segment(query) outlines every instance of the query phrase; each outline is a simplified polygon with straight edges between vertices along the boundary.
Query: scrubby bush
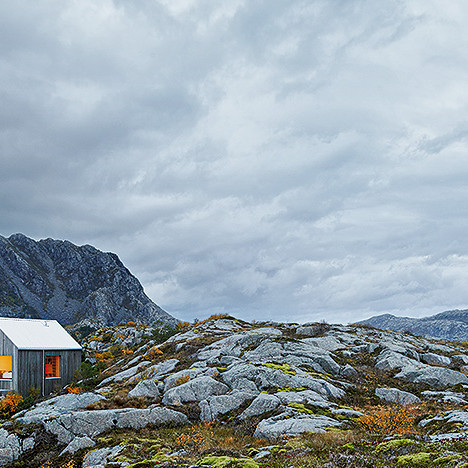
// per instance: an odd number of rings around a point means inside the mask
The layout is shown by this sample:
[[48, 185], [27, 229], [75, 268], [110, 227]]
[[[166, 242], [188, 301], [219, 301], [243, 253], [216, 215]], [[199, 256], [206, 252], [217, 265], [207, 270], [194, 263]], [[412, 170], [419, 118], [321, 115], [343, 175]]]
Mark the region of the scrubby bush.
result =
[[381, 434], [406, 434], [414, 431], [414, 427], [415, 415], [411, 408], [407, 406], [393, 406], [389, 407], [381, 407], [373, 410], [360, 418], [360, 423], [363, 428], [372, 433]]
[[21, 395], [14, 393], [8, 393], [5, 397], [0, 400], [0, 416], [4, 418], [8, 418], [9, 417], [16, 412], [17, 412], [20, 406], [23, 401], [23, 397]]

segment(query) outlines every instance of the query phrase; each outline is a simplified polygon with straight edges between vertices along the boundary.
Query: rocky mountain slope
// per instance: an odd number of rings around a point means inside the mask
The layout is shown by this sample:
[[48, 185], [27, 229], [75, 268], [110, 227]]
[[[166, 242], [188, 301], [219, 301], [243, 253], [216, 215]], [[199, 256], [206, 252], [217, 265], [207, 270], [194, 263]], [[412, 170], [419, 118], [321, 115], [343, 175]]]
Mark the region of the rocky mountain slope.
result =
[[385, 314], [372, 317], [359, 323], [369, 325], [378, 328], [399, 331], [408, 331], [419, 335], [437, 339], [453, 340], [468, 341], [468, 310], [454, 310], [440, 313], [432, 316], [421, 318], [399, 317], [389, 314]]
[[67, 241], [48, 239], [36, 241], [21, 234], [15, 234], [7, 238], [0, 236], [0, 316], [6, 316], [55, 319], [64, 325], [90, 319], [102, 325], [114, 325], [121, 322], [132, 320], [149, 324], [158, 321], [175, 325], [176, 320], [154, 303], [146, 296], [140, 283], [128, 270], [115, 254], [102, 252], [89, 245], [77, 246]]
[[83, 340], [87, 356], [78, 376], [81, 380], [53, 397], [25, 409], [3, 424], [0, 430], [0, 466], [100, 468], [119, 467], [139, 468], [160, 466], [173, 467], [261, 468], [298, 467], [410, 467], [415, 466], [468, 467], [468, 348], [461, 344], [435, 341], [391, 331], [384, 331], [365, 326], [349, 326], [320, 324], [248, 323], [229, 317], [214, 317], [192, 325], [180, 324], [178, 333], [134, 325], [105, 328]]

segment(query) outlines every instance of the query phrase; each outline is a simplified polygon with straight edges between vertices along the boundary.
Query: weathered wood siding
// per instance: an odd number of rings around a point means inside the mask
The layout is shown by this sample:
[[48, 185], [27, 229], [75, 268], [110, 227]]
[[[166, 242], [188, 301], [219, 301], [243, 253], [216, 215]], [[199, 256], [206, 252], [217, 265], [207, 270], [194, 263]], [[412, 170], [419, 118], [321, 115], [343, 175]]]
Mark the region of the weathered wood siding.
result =
[[19, 377], [18, 384], [16, 387], [16, 391], [25, 397], [29, 394], [30, 387], [36, 388], [42, 391], [43, 361], [42, 355], [44, 351], [40, 350], [18, 350], [18, 365], [17, 365]]
[[[12, 356], [12, 381], [0, 381], [0, 389], [5, 390], [16, 390], [18, 385], [18, 376], [17, 369], [18, 355], [18, 351], [16, 347], [6, 335], [0, 330], [0, 355], [5, 356]], [[5, 391], [1, 391], [0, 395], [6, 393]]]
[[64, 387], [66, 385], [75, 379], [75, 372], [79, 367], [81, 363], [81, 350], [61, 350], [53, 351], [47, 350], [45, 352], [45, 356], [50, 355], [60, 355], [60, 378], [44, 379], [44, 394], [46, 395]]
[[[62, 388], [73, 380], [75, 376], [75, 371], [79, 368], [81, 361], [81, 350], [49, 350], [45, 351], [39, 350], [18, 350], [18, 367], [20, 370], [20, 379], [17, 391], [24, 396], [28, 395], [30, 386], [40, 389], [42, 394], [47, 395], [57, 390]], [[48, 355], [56, 355], [60, 356], [60, 378], [55, 378], [45, 379], [44, 368], [44, 357]]]

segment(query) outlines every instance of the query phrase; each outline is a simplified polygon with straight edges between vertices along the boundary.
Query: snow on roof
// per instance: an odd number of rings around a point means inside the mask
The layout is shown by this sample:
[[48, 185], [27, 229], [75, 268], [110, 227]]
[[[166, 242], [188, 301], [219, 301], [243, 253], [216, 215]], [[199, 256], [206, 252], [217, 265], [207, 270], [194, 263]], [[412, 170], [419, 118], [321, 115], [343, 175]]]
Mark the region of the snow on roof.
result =
[[44, 350], [50, 350], [81, 349], [81, 347], [56, 320], [45, 320], [6, 318], [0, 318], [0, 329], [13, 343], [19, 349], [33, 350], [37, 349]]

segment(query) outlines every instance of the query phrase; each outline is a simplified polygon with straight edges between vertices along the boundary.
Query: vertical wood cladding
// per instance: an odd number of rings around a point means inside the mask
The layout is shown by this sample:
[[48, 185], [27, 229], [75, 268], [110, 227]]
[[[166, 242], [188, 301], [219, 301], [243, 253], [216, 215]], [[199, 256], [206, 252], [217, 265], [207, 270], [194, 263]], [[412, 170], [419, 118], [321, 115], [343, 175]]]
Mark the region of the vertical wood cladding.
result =
[[2, 381], [0, 387], [2, 389], [16, 390], [18, 387], [18, 371], [17, 373], [18, 365], [18, 351], [16, 347], [6, 335], [0, 330], [0, 355], [12, 356], [12, 381]]
[[[81, 350], [19, 350], [18, 355], [18, 367], [20, 370], [20, 377], [17, 391], [24, 396], [28, 395], [30, 386], [39, 388], [44, 395], [48, 394], [62, 388], [73, 380], [75, 372], [79, 367], [81, 362]], [[43, 360], [47, 356], [59, 356], [60, 362], [60, 377], [56, 378], [45, 378], [44, 371], [44, 364]]]
[[28, 396], [30, 387], [34, 387], [42, 390], [42, 379], [43, 371], [42, 350], [18, 350], [18, 365], [17, 365], [19, 376], [17, 390], [22, 396]]
[[57, 351], [45, 350], [45, 356], [59, 356], [60, 360], [60, 377], [56, 378], [44, 379], [44, 394], [46, 395], [63, 387], [71, 382], [75, 377], [75, 371], [79, 368], [81, 361], [81, 350], [55, 350]]

